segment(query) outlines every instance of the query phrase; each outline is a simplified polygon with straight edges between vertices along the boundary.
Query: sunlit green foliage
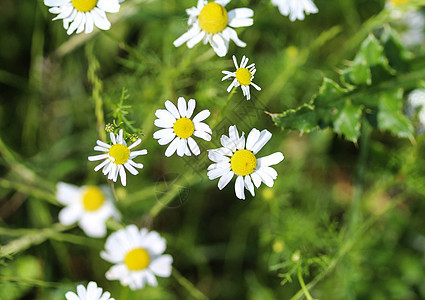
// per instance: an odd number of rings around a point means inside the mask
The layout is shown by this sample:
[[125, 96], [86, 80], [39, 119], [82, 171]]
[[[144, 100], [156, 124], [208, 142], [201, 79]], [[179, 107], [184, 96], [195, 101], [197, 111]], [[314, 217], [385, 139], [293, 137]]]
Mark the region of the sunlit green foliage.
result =
[[[117, 299], [304, 299], [425, 299], [425, 181], [424, 136], [415, 133], [412, 124], [403, 114], [406, 95], [425, 81], [425, 51], [423, 44], [406, 49], [400, 38], [404, 30], [381, 1], [345, 0], [316, 0], [320, 13], [292, 23], [267, 1], [230, 1], [229, 8], [246, 6], [255, 10], [254, 26], [236, 30], [248, 47], [239, 49], [232, 43], [227, 57], [220, 59], [208, 45], [174, 47], [171, 43], [187, 29], [185, 9], [195, 5], [194, 0], [125, 0], [119, 13], [112, 16], [112, 30], [68, 36], [59, 21], [51, 22], [52, 16], [42, 1], [21, 1], [3, 0], [0, 15], [0, 279], [0, 299], [64, 299], [64, 294], [93, 279]], [[212, 116], [205, 121], [213, 128], [212, 142], [199, 142], [202, 151], [218, 147], [219, 138], [234, 124], [247, 133], [252, 127], [271, 130], [273, 137], [260, 154], [281, 151], [286, 159], [275, 168], [279, 174], [273, 188], [262, 186], [245, 201], [237, 200], [232, 183], [222, 191], [206, 175], [206, 168], [210, 162], [206, 156], [184, 158], [164, 156], [165, 149], [153, 139], [155, 112], [168, 99], [175, 102], [179, 96], [197, 99], [197, 111], [208, 107]], [[174, 259], [172, 277], [159, 280], [159, 286], [134, 292], [106, 279], [105, 273], [111, 265], [98, 257], [106, 239], [88, 238], [77, 226], [65, 227], [57, 222], [61, 207], [54, 196], [59, 181], [75, 184], [111, 184], [123, 218], [120, 222], [107, 222], [109, 234], [130, 223], [156, 230], [167, 239], [167, 251]], [[129, 176], [126, 188], [108, 183], [104, 175], [93, 172], [95, 164], [87, 161], [97, 138], [108, 142], [108, 131], [117, 132], [122, 127], [130, 138], [141, 137], [149, 155], [139, 158], [145, 166], [138, 176]], [[232, 70], [231, 54], [241, 57], [246, 54], [256, 65], [255, 83], [262, 87], [262, 92], [252, 91], [252, 101], [246, 101], [240, 90], [227, 94], [228, 82], [221, 82], [221, 70]], [[278, 127], [265, 112], [273, 115]]]

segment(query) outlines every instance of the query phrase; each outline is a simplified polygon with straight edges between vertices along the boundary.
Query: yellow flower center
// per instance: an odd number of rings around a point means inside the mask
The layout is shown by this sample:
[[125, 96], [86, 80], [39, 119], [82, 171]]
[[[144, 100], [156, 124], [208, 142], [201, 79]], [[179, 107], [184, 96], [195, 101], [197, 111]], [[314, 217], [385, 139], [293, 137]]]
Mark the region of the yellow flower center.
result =
[[130, 151], [126, 145], [118, 144], [114, 145], [112, 145], [109, 151], [109, 155], [115, 159], [114, 163], [117, 165], [121, 165], [128, 161], [128, 160], [130, 156]]
[[243, 176], [251, 174], [255, 169], [257, 164], [257, 160], [255, 156], [251, 151], [247, 150], [237, 150], [233, 155], [231, 158], [231, 170], [238, 175]]
[[227, 12], [225, 8], [219, 4], [212, 2], [204, 6], [201, 11], [198, 18], [200, 27], [208, 33], [214, 34], [218, 33], [222, 31], [227, 27], [228, 23], [228, 17]]
[[72, 3], [75, 9], [82, 12], [87, 12], [92, 10], [96, 5], [98, 1], [99, 0], [72, 0]]
[[236, 78], [240, 84], [245, 86], [250, 85], [251, 81], [252, 74], [251, 73], [247, 68], [238, 68], [236, 72]]
[[193, 133], [195, 128], [193, 123], [190, 119], [186, 118], [179, 118], [174, 124], [173, 128], [176, 135], [181, 138], [186, 139], [190, 137]]
[[148, 267], [150, 261], [150, 257], [148, 252], [145, 249], [141, 248], [136, 248], [130, 251], [125, 255], [124, 262], [129, 270], [134, 271], [136, 271], [144, 269]]
[[83, 194], [82, 198], [83, 206], [86, 211], [95, 211], [99, 209], [103, 204], [105, 201], [105, 196], [101, 189], [95, 186], [89, 186], [84, 189], [82, 194]]
[[395, 5], [403, 5], [408, 3], [409, 2], [411, 1], [409, 0], [388, 0]]

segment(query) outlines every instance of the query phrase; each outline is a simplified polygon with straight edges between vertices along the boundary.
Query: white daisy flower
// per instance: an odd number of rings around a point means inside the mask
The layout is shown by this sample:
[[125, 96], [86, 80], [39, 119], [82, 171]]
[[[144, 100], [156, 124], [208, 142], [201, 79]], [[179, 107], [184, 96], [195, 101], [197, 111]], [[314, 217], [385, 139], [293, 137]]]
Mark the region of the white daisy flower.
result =
[[251, 192], [252, 196], [255, 196], [254, 185], [258, 188], [262, 182], [271, 188], [278, 174], [271, 166], [279, 163], [285, 158], [280, 151], [262, 158], [257, 158], [256, 155], [273, 135], [267, 130], [260, 131], [254, 128], [248, 135], [245, 143], [244, 132], [240, 138], [235, 124], [229, 128], [229, 136], [223, 135], [221, 138], [221, 143], [223, 147], [216, 149], [209, 150], [209, 157], [214, 163], [209, 166], [207, 175], [211, 181], [219, 177], [218, 188], [221, 190], [229, 183], [235, 174], [237, 175], [235, 187], [236, 196], [240, 199], [245, 199], [244, 187]]
[[128, 286], [133, 290], [144, 288], [145, 283], [152, 286], [157, 286], [157, 280], [155, 276], [164, 277], [169, 277], [171, 273], [171, 265], [173, 260], [170, 255], [162, 255], [166, 247], [166, 241], [157, 232], [153, 231], [149, 232], [145, 227], [140, 230], [134, 225], [130, 225], [125, 228], [111, 234], [108, 238], [105, 244], [105, 250], [100, 253], [102, 258], [114, 264], [106, 273], [107, 280], [119, 280], [123, 286]]
[[59, 212], [59, 220], [61, 224], [67, 226], [78, 222], [79, 227], [90, 237], [104, 237], [106, 234], [106, 221], [111, 217], [120, 220], [120, 214], [115, 207], [110, 189], [106, 186], [99, 187], [93, 186], [84, 186], [80, 187], [62, 182], [57, 183], [56, 197], [60, 203], [66, 206]]
[[86, 289], [83, 285], [78, 285], [77, 288], [77, 295], [73, 292], [66, 292], [65, 296], [67, 300], [115, 300], [114, 298], [110, 298], [111, 294], [108, 292], [104, 292], [102, 295], [102, 288], [98, 287], [96, 283], [92, 281], [88, 283], [87, 290]]
[[205, 123], [201, 122], [210, 116], [210, 111], [206, 109], [198, 113], [192, 120], [190, 119], [196, 106], [196, 102], [194, 99], [190, 99], [186, 106], [186, 101], [183, 97], [179, 97], [177, 107], [172, 102], [168, 100], [165, 103], [166, 109], [158, 109], [154, 114], [159, 118], [154, 121], [155, 126], [162, 128], [154, 133], [153, 137], [158, 140], [159, 145], [164, 145], [170, 143], [165, 152], [165, 156], [169, 157], [177, 151], [177, 155], [181, 157], [185, 155], [190, 157], [192, 152], [195, 155], [199, 155], [200, 151], [199, 147], [192, 136], [196, 136], [210, 142], [212, 132], [211, 128]]
[[44, 5], [51, 7], [48, 11], [54, 14], [59, 14], [52, 20], [63, 19], [63, 25], [69, 35], [76, 31], [76, 33], [80, 33], [85, 30], [85, 33], [89, 33], [93, 31], [94, 25], [103, 30], [108, 30], [111, 25], [106, 16], [105, 12], [113, 13], [117, 13], [120, 8], [119, 0], [44, 0]]
[[232, 27], [245, 27], [250, 26], [254, 23], [252, 18], [254, 14], [253, 10], [248, 8], [242, 8], [234, 9], [228, 12], [225, 7], [231, 0], [218, 0], [209, 3], [205, 0], [198, 0], [197, 6], [186, 10], [189, 17], [188, 24], [190, 28], [187, 32], [174, 41], [174, 46], [178, 47], [187, 41], [187, 46], [191, 48], [202, 40], [204, 44], [208, 43], [212, 46], [217, 55], [221, 57], [227, 54], [229, 46], [229, 41], [233, 40], [237, 46], [245, 48], [246, 44], [238, 38], [236, 31]]
[[108, 175], [108, 179], [116, 182], [118, 175], [120, 176], [122, 185], [126, 187], [126, 174], [125, 170], [126, 168], [131, 174], [136, 175], [139, 173], [135, 168], [143, 169], [143, 164], [134, 162], [133, 159], [140, 155], [146, 155], [147, 151], [146, 149], [135, 151], [129, 151], [133, 148], [137, 146], [141, 143], [141, 139], [139, 139], [128, 147], [123, 137], [123, 131], [122, 128], [116, 136], [111, 131], [110, 136], [113, 145], [107, 144], [97, 139], [97, 144], [94, 148], [95, 151], [105, 152], [102, 154], [88, 157], [89, 161], [105, 160], [94, 168], [96, 172], [102, 168], [103, 175]]
[[235, 72], [223, 71], [221, 72], [226, 75], [222, 78], [222, 82], [227, 79], [234, 78], [227, 90], [229, 92], [235, 87], [241, 86], [242, 92], [243, 90], [243, 95], [247, 97], [247, 100], [250, 100], [250, 90], [249, 86], [251, 85], [260, 92], [261, 88], [259, 86], [252, 82], [256, 71], [255, 62], [248, 66], [246, 66], [249, 60], [247, 57], [243, 56], [240, 67], [239, 67], [235, 56], [233, 54], [233, 61], [235, 65], [236, 70]]
[[271, 0], [273, 5], [278, 7], [280, 13], [285, 16], [289, 16], [290, 21], [300, 20], [304, 20], [305, 15], [313, 14], [318, 12], [318, 8], [317, 8], [312, 0]]

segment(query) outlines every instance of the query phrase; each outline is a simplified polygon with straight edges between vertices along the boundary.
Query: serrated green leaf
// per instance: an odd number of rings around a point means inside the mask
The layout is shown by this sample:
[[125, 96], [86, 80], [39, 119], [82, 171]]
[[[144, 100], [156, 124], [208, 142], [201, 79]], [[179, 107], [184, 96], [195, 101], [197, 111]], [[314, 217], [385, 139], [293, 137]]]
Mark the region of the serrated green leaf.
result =
[[373, 35], [369, 35], [367, 39], [363, 42], [359, 51], [353, 61], [349, 62], [349, 66], [342, 71], [342, 81], [350, 85], [371, 85], [373, 81], [375, 83], [385, 78], [395, 74], [395, 70], [391, 68], [385, 55], [384, 48], [380, 43]]
[[313, 107], [306, 104], [300, 107], [296, 110], [288, 110], [281, 114], [271, 114], [272, 118], [276, 125], [284, 129], [298, 130], [302, 132], [309, 132], [317, 127], [317, 115], [314, 111]]
[[362, 106], [357, 105], [353, 105], [351, 102], [347, 102], [345, 106], [339, 113], [336, 118], [334, 122], [334, 131], [345, 136], [346, 139], [356, 143], [360, 133], [361, 125], [360, 120], [362, 113]]
[[384, 26], [384, 31], [381, 37], [381, 40], [384, 47], [384, 51], [387, 58], [390, 66], [394, 69], [398, 71], [403, 72], [409, 71], [410, 67], [408, 61], [412, 55], [407, 49], [405, 49], [397, 33], [388, 26]]
[[377, 116], [378, 128], [382, 130], [387, 130], [392, 133], [399, 137], [413, 138], [414, 130], [412, 124], [402, 112], [402, 107], [403, 93], [402, 89], [396, 89], [398, 90], [386, 91], [381, 93], [373, 97], [379, 97], [379, 104]]

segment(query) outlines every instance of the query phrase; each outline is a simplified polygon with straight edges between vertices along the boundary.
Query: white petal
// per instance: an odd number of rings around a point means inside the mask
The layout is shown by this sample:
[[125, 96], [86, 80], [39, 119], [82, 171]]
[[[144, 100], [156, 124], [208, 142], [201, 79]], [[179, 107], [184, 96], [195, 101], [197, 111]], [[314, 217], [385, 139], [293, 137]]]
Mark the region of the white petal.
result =
[[73, 224], [78, 221], [82, 213], [82, 212], [76, 205], [72, 205], [64, 208], [59, 212], [59, 219], [60, 223], [66, 226]]
[[190, 148], [190, 149], [195, 156], [196, 154], [196, 156], [200, 154], [200, 149], [196, 142], [195, 141], [192, 137], [189, 137], [188, 140], [188, 144]]
[[94, 20], [92, 14], [90, 12], [86, 12], [86, 20], [85, 33], [87, 34], [92, 32], [93, 30], [94, 24]]
[[269, 187], [273, 187], [274, 182], [272, 177], [267, 173], [263, 171], [260, 169], [261, 170], [256, 170], [255, 173], [259, 175], [261, 178], [262, 182], [266, 184]]
[[249, 177], [250, 175], [254, 184], [257, 188], [261, 185], [261, 181], [262, 181], [260, 176], [255, 172], [249, 175]]
[[195, 130], [199, 131], [203, 131], [207, 133], [212, 134], [212, 130], [211, 129], [207, 124], [200, 122], [198, 123], [194, 123]]
[[132, 166], [127, 161], [124, 165], [125, 168], [133, 175], [137, 175], [139, 172]]
[[211, 141], [211, 136], [207, 133], [203, 131], [195, 131], [193, 135], [197, 137], [201, 138], [207, 141]]
[[226, 42], [224, 39], [220, 34], [215, 34], [212, 36], [212, 40], [210, 40], [210, 43], [216, 53], [219, 57], [223, 57], [227, 54], [228, 50], [228, 39]]
[[176, 135], [173, 130], [173, 132], [172, 133], [166, 136], [161, 139], [158, 140], [158, 143], [161, 145], [165, 145], [171, 142], [176, 136]]
[[272, 136], [272, 135], [268, 130], [264, 129], [261, 133], [259, 138], [257, 142], [252, 148], [252, 152], [255, 154], [262, 149], [263, 146], [269, 141]]
[[241, 47], [245, 47], [246, 45], [247, 44], [239, 39], [235, 30], [229, 27], [228, 27], [223, 31], [223, 35], [227, 37], [229, 39], [234, 41], [237, 46]]
[[244, 181], [242, 176], [237, 176], [237, 178], [235, 184], [235, 190], [236, 196], [240, 199], [244, 200], [245, 199], [244, 188]]
[[[196, 106], [196, 101], [194, 99], [190, 99], [188, 102], [188, 105], [186, 114], [186, 118], [191, 118], [191, 117]], [[195, 123], [195, 127], [196, 129], [196, 125]]]
[[228, 169], [223, 169], [219, 168], [221, 169], [214, 169], [207, 172], [207, 176], [208, 176], [210, 180], [213, 180], [217, 178], [222, 176], [228, 172]]
[[186, 151], [187, 147], [187, 139], [180, 139], [179, 143], [178, 144], [177, 151], [177, 155], [181, 157], [183, 157]]
[[125, 186], [126, 186], [126, 175], [125, 168], [123, 166], [119, 166], [119, 173], [121, 180], [122, 185]]
[[118, 1], [114, 0], [98, 0], [97, 4], [97, 8], [98, 7], [103, 10], [110, 13], [115, 13], [119, 12], [120, 6]]
[[258, 140], [260, 136], [260, 132], [258, 129], [254, 128], [253, 128], [248, 135], [246, 145], [246, 149], [251, 151], [255, 144]]
[[185, 117], [187, 112], [186, 101], [183, 97], [179, 97], [178, 100], [178, 109], [181, 117]]
[[160, 109], [156, 110], [155, 114], [157, 117], [157, 118], [166, 120], [167, 121], [172, 123], [176, 122], [176, 119], [171, 112], [165, 109]]
[[184, 43], [197, 36], [200, 31], [200, 29], [198, 26], [194, 26], [185, 33], [175, 40], [173, 43], [174, 46], [177, 47], [181, 46]]
[[162, 255], [156, 259], [149, 265], [149, 269], [151, 269], [155, 274], [156, 275], [162, 277], [169, 277], [171, 274], [171, 265], [173, 261], [172, 257], [169, 255]]
[[235, 19], [239, 19], [250, 18], [254, 16], [254, 12], [252, 9], [246, 8], [238, 8], [236, 9], [230, 10], [228, 13], [229, 25], [233, 27], [236, 27], [231, 24], [231, 22]]
[[165, 156], [169, 157], [174, 154], [177, 149], [178, 146], [180, 142], [180, 138], [178, 137], [176, 137], [170, 144], [167, 148], [165, 152]]
[[161, 129], [157, 131], [153, 134], [153, 138], [156, 139], [160, 139], [164, 138], [168, 136], [175, 136], [174, 131], [174, 130], [170, 128], [165, 128], [167, 129]]
[[234, 174], [235, 173], [230, 170], [228, 172], [223, 175], [220, 179], [218, 183], [218, 188], [221, 190], [230, 182], [233, 177]]
[[255, 197], [255, 193], [253, 184], [249, 175], [247, 175], [247, 177], [246, 175], [244, 179], [245, 187], [248, 191], [249, 190], [253, 197], [254, 195]]
[[260, 167], [266, 167], [280, 163], [284, 158], [283, 154], [281, 152], [277, 152], [267, 156], [257, 159], [257, 166]]
[[177, 108], [176, 107], [171, 101], [167, 100], [165, 103], [165, 106], [168, 111], [175, 117], [173, 118], [179, 119], [181, 117], [179, 113]]
[[192, 121], [194, 122], [192, 123], [197, 123], [201, 122], [210, 116], [210, 111], [207, 109], [204, 110], [200, 112], [194, 117]]
[[130, 149], [134, 148], [140, 144], [142, 140], [140, 139], [137, 140], [132, 144], [127, 148]]
[[157, 119], [154, 121], [154, 125], [161, 128], [172, 128], [174, 124], [175, 121], [173, 121], [170, 119], [165, 119], [161, 118], [163, 119]]

